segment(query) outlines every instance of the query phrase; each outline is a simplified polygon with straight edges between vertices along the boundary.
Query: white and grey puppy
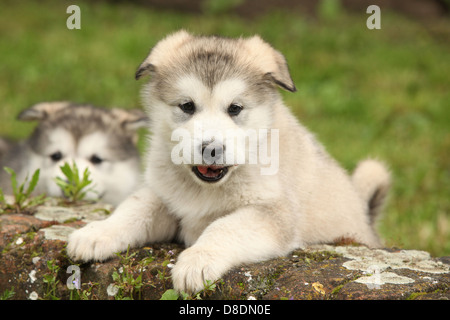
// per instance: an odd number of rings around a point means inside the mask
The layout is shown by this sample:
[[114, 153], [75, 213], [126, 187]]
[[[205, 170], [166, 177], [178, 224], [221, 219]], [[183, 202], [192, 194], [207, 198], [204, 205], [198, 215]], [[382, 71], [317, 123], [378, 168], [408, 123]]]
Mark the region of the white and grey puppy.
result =
[[[70, 235], [67, 249], [70, 256], [80, 260], [105, 260], [130, 245], [136, 247], [150, 242], [167, 241], [177, 238], [189, 247], [181, 253], [171, 272], [175, 290], [193, 292], [202, 289], [205, 280], [216, 280], [232, 267], [284, 255], [297, 248], [317, 243], [330, 243], [342, 237], [349, 237], [370, 247], [377, 247], [381, 245], [373, 224], [386, 195], [390, 179], [388, 171], [378, 161], [368, 160], [361, 162], [351, 177], [331, 158], [308, 130], [299, 123], [282, 101], [276, 86], [291, 91], [295, 90], [284, 56], [258, 37], [232, 39], [217, 37], [195, 36], [181, 30], [160, 41], [151, 51], [136, 73], [136, 79], [149, 75], [150, 80], [143, 90], [143, 98], [151, 123], [152, 134], [146, 160], [145, 185], [121, 204], [113, 215], [103, 221], [91, 223]], [[249, 161], [251, 152], [245, 156], [245, 161], [231, 161], [222, 157], [227, 151], [236, 150], [235, 157], [240, 151], [225, 138], [225, 132], [249, 132], [246, 146], [250, 145], [251, 132], [259, 134], [258, 149], [269, 151], [271, 161]], [[199, 153], [203, 155], [199, 163], [192, 160]]]
[[[23, 181], [27, 174], [31, 175], [36, 169], [40, 169], [40, 177], [35, 193], [45, 193], [49, 196], [63, 196], [62, 191], [55, 182], [55, 177], [64, 178], [60, 168], [65, 162], [76, 164], [81, 174], [87, 167], [90, 172], [90, 177], [93, 181], [92, 186], [92, 191], [87, 194], [87, 198], [98, 199], [111, 204], [117, 205], [133, 192], [141, 180], [141, 169], [139, 152], [136, 146], [137, 140], [137, 129], [146, 126], [148, 121], [144, 112], [139, 110], [109, 109], [67, 102], [44, 102], [35, 105], [21, 112], [18, 117], [21, 121], [39, 121], [38, 125], [28, 139], [15, 145], [10, 143], [3, 147], [4, 152], [0, 160], [0, 168], [7, 166], [15, 170], [18, 181]], [[5, 193], [11, 193], [11, 187], [9, 176], [2, 168], [0, 172], [0, 186]]]

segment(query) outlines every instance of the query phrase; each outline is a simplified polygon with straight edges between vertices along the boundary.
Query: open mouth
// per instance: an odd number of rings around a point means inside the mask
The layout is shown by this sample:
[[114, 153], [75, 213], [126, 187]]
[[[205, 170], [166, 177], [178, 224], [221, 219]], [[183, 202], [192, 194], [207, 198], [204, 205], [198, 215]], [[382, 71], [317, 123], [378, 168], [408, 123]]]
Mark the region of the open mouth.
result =
[[226, 175], [228, 171], [228, 167], [226, 166], [211, 165], [209, 166], [196, 166], [192, 167], [192, 171], [195, 173], [198, 178], [204, 181], [209, 182], [216, 182], [220, 180]]

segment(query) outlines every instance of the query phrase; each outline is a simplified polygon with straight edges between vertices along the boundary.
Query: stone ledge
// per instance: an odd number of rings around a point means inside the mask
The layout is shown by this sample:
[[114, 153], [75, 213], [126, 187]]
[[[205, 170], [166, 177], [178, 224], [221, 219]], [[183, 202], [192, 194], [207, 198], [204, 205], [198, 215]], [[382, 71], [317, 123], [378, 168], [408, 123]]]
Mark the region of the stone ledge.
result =
[[[130, 259], [115, 257], [103, 263], [90, 263], [78, 265], [81, 277], [81, 289], [71, 293], [67, 286], [67, 281], [72, 274], [68, 269], [70, 265], [77, 265], [67, 257], [65, 249], [68, 233], [90, 221], [105, 218], [111, 210], [110, 206], [98, 204], [72, 207], [60, 207], [53, 204], [38, 207], [34, 215], [9, 213], [0, 215], [0, 296], [14, 287], [14, 294], [10, 299], [68, 299], [72, 298], [107, 299], [124, 298], [159, 299], [166, 290], [171, 288], [170, 269], [183, 247], [176, 244], [156, 244], [129, 251]], [[269, 300], [288, 299], [298, 300], [313, 299], [450, 299], [450, 265], [448, 257], [433, 258], [425, 251], [392, 249], [369, 249], [363, 246], [343, 246], [321, 245], [292, 252], [289, 256], [249, 265], [244, 265], [229, 271], [217, 285], [216, 289], [202, 294], [202, 298], [217, 299], [265, 299]], [[127, 287], [116, 278], [125, 274], [140, 280]], [[46, 277], [55, 276], [53, 283], [45, 282]], [[122, 288], [121, 293], [116, 290]]]

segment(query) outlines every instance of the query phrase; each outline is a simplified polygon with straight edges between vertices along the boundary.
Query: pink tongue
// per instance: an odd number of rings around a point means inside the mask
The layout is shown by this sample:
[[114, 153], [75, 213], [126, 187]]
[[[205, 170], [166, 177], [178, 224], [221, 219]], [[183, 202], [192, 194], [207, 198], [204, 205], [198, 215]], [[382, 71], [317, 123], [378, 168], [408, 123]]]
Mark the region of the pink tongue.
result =
[[[222, 168], [222, 166], [218, 166], [213, 165], [209, 166], [199, 166], [197, 167], [199, 172], [204, 175], [207, 175], [208, 171], [208, 169], [212, 169], [210, 170], [214, 171]], [[215, 175], [215, 172], [211, 174], [214, 175]]]
[[197, 166], [198, 170], [201, 174], [206, 175], [206, 174], [208, 170], [208, 166], [198, 166], [198, 168]]

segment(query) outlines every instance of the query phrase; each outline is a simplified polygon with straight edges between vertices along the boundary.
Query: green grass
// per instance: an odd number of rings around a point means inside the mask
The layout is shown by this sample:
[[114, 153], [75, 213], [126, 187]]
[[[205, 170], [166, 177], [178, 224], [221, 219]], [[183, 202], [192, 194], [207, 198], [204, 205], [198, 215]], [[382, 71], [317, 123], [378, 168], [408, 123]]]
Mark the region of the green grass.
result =
[[[368, 16], [365, 12], [350, 15], [333, 8], [317, 19], [308, 19], [294, 13], [273, 12], [267, 16], [250, 21], [223, 14], [195, 15], [156, 11], [130, 5], [113, 6], [76, 1], [81, 8], [81, 30], [67, 30], [66, 25], [68, 1], [41, 2], [7, 1], [0, 13], [0, 135], [9, 135], [17, 139], [24, 138], [31, 132], [33, 125], [14, 120], [19, 111], [37, 102], [48, 100], [70, 100], [108, 106], [135, 107], [140, 105], [139, 92], [142, 83], [134, 81], [134, 72], [154, 43], [168, 33], [183, 28], [195, 33], [220, 34], [227, 36], [246, 36], [258, 33], [286, 55], [298, 93], [283, 93], [287, 102], [301, 121], [313, 131], [345, 168], [352, 170], [359, 159], [371, 156], [384, 160], [391, 168], [394, 179], [393, 191], [384, 217], [380, 222], [379, 228], [388, 246], [428, 250], [435, 255], [450, 255], [450, 133], [450, 80], [450, 41], [428, 32], [421, 23], [382, 11], [382, 30], [368, 30], [365, 24]], [[450, 22], [437, 23], [435, 29], [449, 30]]]

